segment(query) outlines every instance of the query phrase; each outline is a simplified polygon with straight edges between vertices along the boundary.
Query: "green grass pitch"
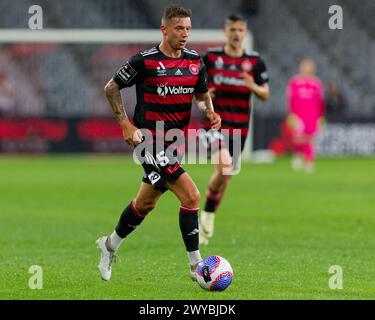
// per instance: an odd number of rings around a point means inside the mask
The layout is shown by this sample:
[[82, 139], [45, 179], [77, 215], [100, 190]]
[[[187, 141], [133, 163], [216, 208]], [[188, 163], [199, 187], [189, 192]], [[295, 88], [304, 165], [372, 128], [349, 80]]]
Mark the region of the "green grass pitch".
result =
[[[202, 255], [221, 255], [229, 260], [234, 270], [234, 283], [223, 293], [205, 292], [189, 279], [187, 260], [178, 225], [178, 203], [171, 193], [165, 194], [147, 219], [123, 244], [119, 252], [121, 259], [114, 267], [112, 280], [108, 283], [101, 280], [97, 269], [98, 257], [95, 241], [98, 237], [112, 232], [121, 211], [137, 193], [143, 170], [126, 157], [63, 156], [59, 157], [0, 157], [0, 299], [257, 299], [373, 299], [375, 295], [375, 159], [322, 159], [317, 161], [317, 171], [313, 175], [291, 172], [288, 159], [282, 159], [271, 165], [244, 164], [241, 173], [234, 177], [217, 216], [216, 233], [209, 246], [201, 248]], [[184, 166], [196, 182], [203, 195], [212, 169], [209, 165]], [[31, 290], [27, 284], [31, 276], [28, 272], [31, 265], [40, 265], [43, 269], [43, 290]], [[331, 275], [327, 271], [334, 264], [343, 268], [343, 290], [331, 290], [328, 285]]]

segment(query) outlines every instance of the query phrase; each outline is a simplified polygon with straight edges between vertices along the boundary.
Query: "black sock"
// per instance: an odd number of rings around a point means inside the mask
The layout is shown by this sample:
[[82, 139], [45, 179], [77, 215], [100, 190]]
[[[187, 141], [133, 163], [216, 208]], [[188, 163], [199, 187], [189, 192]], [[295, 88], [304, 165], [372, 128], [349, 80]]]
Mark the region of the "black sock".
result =
[[119, 237], [124, 238], [133, 231], [134, 231], [137, 226], [141, 224], [144, 219], [146, 215], [141, 213], [137, 211], [132, 202], [125, 209], [122, 214], [116, 227], [115, 230]]
[[223, 191], [214, 191], [210, 188], [208, 188], [206, 195], [206, 200], [205, 204], [204, 211], [212, 213], [215, 213], [220, 204], [221, 200], [223, 196]]
[[216, 209], [217, 203], [217, 202], [218, 201], [207, 198], [206, 201], [204, 208], [204, 211], [209, 212], [210, 212], [214, 213]]
[[179, 219], [179, 223], [181, 232], [185, 245], [187, 252], [195, 251], [199, 249], [199, 237], [198, 214], [198, 209], [191, 209], [180, 207]]

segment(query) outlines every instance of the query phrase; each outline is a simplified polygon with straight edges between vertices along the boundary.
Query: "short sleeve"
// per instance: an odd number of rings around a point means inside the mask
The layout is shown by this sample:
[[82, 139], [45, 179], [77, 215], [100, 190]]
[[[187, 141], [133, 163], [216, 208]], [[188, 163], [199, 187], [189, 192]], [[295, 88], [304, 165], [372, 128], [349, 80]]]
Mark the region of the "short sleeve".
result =
[[261, 85], [269, 82], [269, 79], [265, 63], [264, 62], [260, 57], [256, 65], [255, 66], [254, 75], [254, 79], [256, 84]]
[[118, 84], [120, 88], [130, 87], [142, 81], [145, 73], [144, 70], [144, 61], [141, 55], [134, 56], [121, 67], [117, 72], [113, 78], [114, 81]]
[[202, 59], [201, 60], [201, 67], [199, 73], [198, 80], [195, 87], [195, 93], [204, 93], [208, 92], [207, 80], [207, 76], [206, 67]]
[[202, 58], [202, 60], [206, 68], [206, 71], [209, 67], [209, 66], [208, 51]]

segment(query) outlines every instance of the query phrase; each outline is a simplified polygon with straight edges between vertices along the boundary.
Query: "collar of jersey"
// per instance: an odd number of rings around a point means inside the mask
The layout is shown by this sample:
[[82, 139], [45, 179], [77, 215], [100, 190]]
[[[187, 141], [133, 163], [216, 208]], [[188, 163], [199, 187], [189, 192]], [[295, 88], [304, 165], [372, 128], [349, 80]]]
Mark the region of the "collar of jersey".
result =
[[166, 58], [168, 59], [175, 60], [182, 59], [183, 55], [184, 55], [184, 51], [182, 49], [181, 52], [181, 56], [177, 58], [170, 57], [166, 55], [161, 51], [159, 47], [160, 45], [160, 44], [156, 46], [156, 48], [160, 53], [162, 55]]

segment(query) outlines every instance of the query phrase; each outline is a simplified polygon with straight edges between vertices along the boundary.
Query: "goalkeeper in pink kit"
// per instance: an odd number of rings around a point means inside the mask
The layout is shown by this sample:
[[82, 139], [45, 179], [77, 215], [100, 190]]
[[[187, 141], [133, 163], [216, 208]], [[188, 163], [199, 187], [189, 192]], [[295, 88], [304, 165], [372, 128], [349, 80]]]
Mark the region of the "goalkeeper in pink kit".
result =
[[315, 156], [314, 144], [314, 140], [318, 132], [325, 115], [324, 96], [324, 87], [321, 81], [315, 74], [316, 70], [316, 66], [313, 60], [305, 59], [300, 64], [300, 74], [295, 76], [289, 81], [287, 89], [287, 105], [288, 111], [287, 122], [288, 126], [291, 130], [292, 145], [291, 149], [293, 155], [292, 164], [293, 169], [298, 170], [304, 169], [308, 173], [313, 173]]

